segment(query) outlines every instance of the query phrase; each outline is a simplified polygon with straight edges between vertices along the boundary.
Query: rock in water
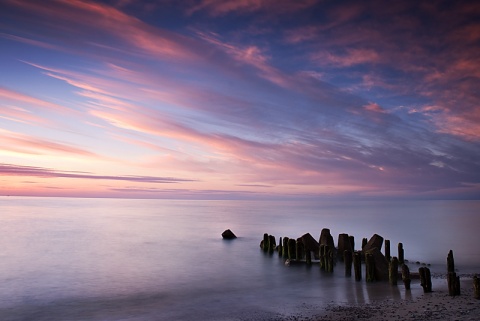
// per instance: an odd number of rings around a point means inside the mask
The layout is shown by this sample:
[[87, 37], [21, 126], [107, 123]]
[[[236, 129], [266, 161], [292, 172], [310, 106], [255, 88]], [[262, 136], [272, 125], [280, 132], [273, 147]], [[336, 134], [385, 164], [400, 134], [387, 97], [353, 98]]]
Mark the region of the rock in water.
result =
[[222, 234], [222, 237], [225, 239], [233, 239], [237, 238], [235, 234], [229, 229], [225, 230]]

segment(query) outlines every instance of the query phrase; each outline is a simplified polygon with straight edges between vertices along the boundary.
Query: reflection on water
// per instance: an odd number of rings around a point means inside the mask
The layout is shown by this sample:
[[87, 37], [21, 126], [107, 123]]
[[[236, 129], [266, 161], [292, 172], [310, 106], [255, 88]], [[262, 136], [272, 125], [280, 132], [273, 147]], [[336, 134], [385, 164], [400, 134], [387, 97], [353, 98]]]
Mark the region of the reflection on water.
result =
[[[88, 320], [225, 319], [230, 313], [238, 316], [271, 312], [292, 313], [304, 304], [320, 306], [331, 302], [358, 303], [385, 298], [407, 298], [422, 293], [419, 284], [414, 282], [410, 293], [404, 291], [403, 286], [391, 287], [382, 283], [367, 284], [343, 276], [343, 266], [339, 262], [333, 275], [322, 273], [317, 266], [285, 266], [277, 255], [265, 255], [258, 247], [264, 232], [277, 236], [297, 237], [309, 231], [316, 239], [322, 227], [329, 227], [335, 239], [340, 232], [355, 235], [358, 248], [362, 238], [378, 233], [391, 240], [394, 255], [397, 242], [403, 242], [407, 259], [433, 263], [432, 269], [442, 270], [448, 249], [454, 249], [457, 266], [463, 272], [471, 272], [480, 267], [480, 253], [474, 247], [480, 240], [475, 230], [479, 222], [480, 201], [385, 202], [298, 202], [194, 201], [30, 198], [0, 198], [2, 212], [0, 226], [0, 283], [3, 289], [0, 293], [0, 320]], [[232, 241], [223, 241], [219, 234], [229, 227], [240, 237]], [[413, 271], [419, 268], [413, 264], [409, 267]]]

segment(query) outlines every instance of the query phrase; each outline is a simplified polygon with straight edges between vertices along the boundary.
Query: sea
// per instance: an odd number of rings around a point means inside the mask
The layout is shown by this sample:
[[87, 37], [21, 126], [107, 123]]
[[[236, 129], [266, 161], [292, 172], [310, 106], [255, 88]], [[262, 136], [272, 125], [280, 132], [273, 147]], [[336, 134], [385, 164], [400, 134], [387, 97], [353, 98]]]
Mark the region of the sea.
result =
[[[277, 253], [265, 253], [259, 248], [264, 233], [280, 237], [297, 238], [309, 232], [317, 241], [323, 228], [329, 228], [336, 242], [339, 233], [346, 233], [355, 237], [355, 248], [360, 250], [362, 239], [377, 234], [391, 241], [391, 255], [396, 255], [397, 243], [402, 242], [410, 270], [416, 272], [420, 266], [429, 266], [434, 273], [445, 273], [448, 250], [453, 250], [458, 275], [480, 273], [480, 201], [436, 200], [332, 200], [288, 201], [99, 199], [68, 198], [0, 197], [0, 320], [231, 320], [285, 320], [301, 313], [320, 313], [327, 305], [366, 303], [376, 300], [409, 298], [421, 295], [422, 289], [415, 279], [411, 291], [406, 291], [401, 283], [396, 287], [384, 282], [366, 283], [344, 275], [343, 263], [339, 262], [332, 273], [323, 272], [317, 264], [286, 265]], [[239, 237], [233, 240], [223, 240], [220, 233], [229, 228]], [[435, 280], [434, 287], [443, 286], [446, 280]]]

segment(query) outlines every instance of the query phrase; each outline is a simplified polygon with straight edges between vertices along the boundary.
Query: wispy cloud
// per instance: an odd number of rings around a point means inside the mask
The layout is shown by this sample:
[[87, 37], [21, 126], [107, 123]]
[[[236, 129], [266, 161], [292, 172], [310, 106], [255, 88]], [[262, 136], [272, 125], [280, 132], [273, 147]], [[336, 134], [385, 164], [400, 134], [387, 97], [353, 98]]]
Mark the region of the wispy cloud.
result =
[[17, 165], [0, 163], [0, 175], [5, 176], [31, 177], [54, 178], [71, 178], [78, 179], [101, 180], [125, 181], [147, 183], [172, 183], [191, 182], [196, 180], [170, 177], [140, 176], [131, 175], [121, 176], [99, 175], [95, 175], [91, 173], [68, 171], [58, 171], [53, 169], [30, 166], [21, 166]]

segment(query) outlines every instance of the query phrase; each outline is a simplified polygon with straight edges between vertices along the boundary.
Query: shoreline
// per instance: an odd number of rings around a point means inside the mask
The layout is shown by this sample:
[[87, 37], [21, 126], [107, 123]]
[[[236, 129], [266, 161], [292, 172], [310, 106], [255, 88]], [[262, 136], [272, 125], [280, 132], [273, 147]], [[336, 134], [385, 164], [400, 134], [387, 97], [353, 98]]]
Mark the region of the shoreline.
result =
[[[480, 300], [475, 299], [473, 295], [473, 282], [471, 278], [461, 279], [461, 295], [453, 297], [448, 295], [448, 290], [446, 282], [442, 286], [441, 279], [436, 279], [436, 286], [431, 293], [423, 293], [413, 296], [408, 295], [408, 291], [403, 288], [401, 290], [407, 297], [387, 298], [366, 303], [329, 303], [323, 306], [311, 307], [305, 306], [304, 311], [280, 319], [276, 318], [274, 320], [297, 321], [345, 321], [366, 320], [370, 321], [401, 320], [479, 320], [480, 312]], [[404, 287], [400, 285], [397, 287]]]

